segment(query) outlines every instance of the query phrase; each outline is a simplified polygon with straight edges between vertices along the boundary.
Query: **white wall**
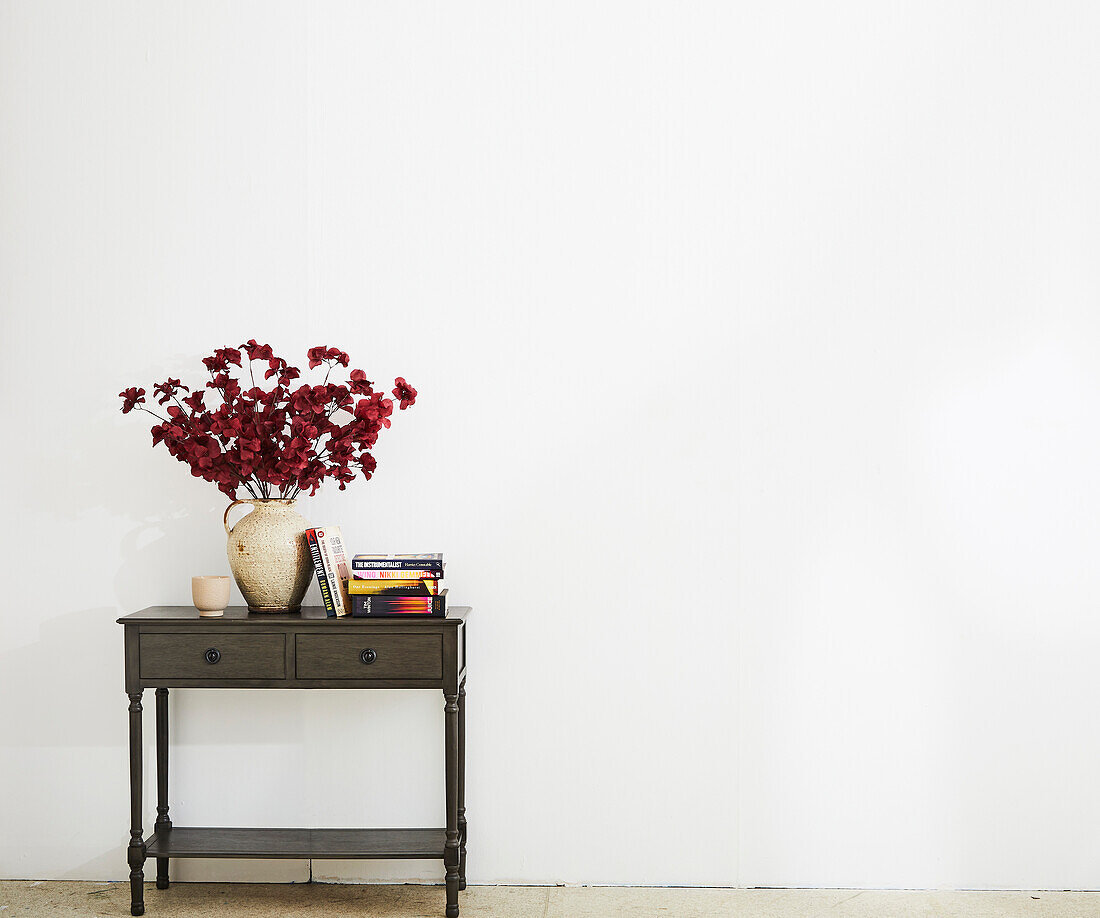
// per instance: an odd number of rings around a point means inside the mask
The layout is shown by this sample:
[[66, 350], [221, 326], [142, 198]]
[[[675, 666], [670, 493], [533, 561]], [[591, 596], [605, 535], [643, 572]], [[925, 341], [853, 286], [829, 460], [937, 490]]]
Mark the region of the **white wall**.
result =
[[[356, 550], [445, 550], [453, 598], [472, 604], [468, 790], [471, 882], [1100, 888], [1100, 708], [1098, 338], [1100, 8], [1072, 3], [151, 3], [7, 2], [0, 6], [0, 196], [5, 602], [0, 649], [0, 876], [123, 878], [128, 818], [120, 614], [154, 603], [189, 601], [190, 574], [225, 570], [221, 495], [149, 445], [146, 424], [117, 410], [122, 387], [196, 374], [202, 354], [256, 336], [292, 356], [317, 343], [341, 345], [378, 380], [406, 374], [422, 397], [381, 440], [376, 480], [303, 502], [310, 520], [341, 523]], [[173, 814], [177, 824], [415, 824], [442, 820], [441, 699], [432, 694], [174, 692]], [[191, 862], [179, 877], [305, 878], [306, 864]], [[439, 879], [436, 864], [314, 864], [319, 877]]]

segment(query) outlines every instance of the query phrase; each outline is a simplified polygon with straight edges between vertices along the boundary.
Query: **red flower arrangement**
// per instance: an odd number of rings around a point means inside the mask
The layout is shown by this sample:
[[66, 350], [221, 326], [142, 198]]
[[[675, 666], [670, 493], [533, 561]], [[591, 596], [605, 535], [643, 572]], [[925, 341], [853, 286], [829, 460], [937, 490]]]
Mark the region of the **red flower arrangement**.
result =
[[[152, 387], [158, 404], [165, 407], [166, 418], [146, 407], [145, 388], [131, 387], [120, 393], [124, 415], [137, 408], [154, 416], [159, 422], [151, 428], [153, 444], [163, 443], [170, 454], [190, 466], [192, 475], [215, 483], [231, 499], [242, 485], [253, 498], [293, 499], [305, 489], [314, 495], [325, 478], [336, 478], [342, 491], [359, 471], [369, 480], [377, 465], [371, 452], [382, 429], [390, 427], [394, 401], [377, 392], [362, 370], [352, 369], [345, 385], [328, 381], [335, 366], [349, 367], [349, 356], [339, 349], [321, 346], [308, 349], [309, 369], [326, 366], [325, 379], [318, 385], [294, 384], [303, 374], [253, 338], [238, 348], [221, 347], [203, 361], [212, 379], [193, 391], [173, 377]], [[415, 403], [417, 391], [399, 376], [392, 392], [402, 411]], [[265, 363], [264, 381], [274, 379], [272, 389], [257, 387], [252, 364]], [[242, 368], [246, 356], [251, 387], [245, 390], [229, 367]], [[207, 389], [222, 398], [216, 407], [206, 406]]]

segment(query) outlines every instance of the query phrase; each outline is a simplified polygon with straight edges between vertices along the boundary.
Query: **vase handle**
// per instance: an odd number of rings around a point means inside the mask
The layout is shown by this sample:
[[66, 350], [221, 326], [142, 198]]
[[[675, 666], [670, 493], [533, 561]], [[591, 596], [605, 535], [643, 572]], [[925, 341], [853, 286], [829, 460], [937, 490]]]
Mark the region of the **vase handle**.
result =
[[227, 534], [230, 534], [233, 527], [228, 526], [228, 518], [229, 514], [234, 507], [238, 505], [248, 503], [246, 500], [234, 500], [226, 509], [223, 518], [223, 525]]

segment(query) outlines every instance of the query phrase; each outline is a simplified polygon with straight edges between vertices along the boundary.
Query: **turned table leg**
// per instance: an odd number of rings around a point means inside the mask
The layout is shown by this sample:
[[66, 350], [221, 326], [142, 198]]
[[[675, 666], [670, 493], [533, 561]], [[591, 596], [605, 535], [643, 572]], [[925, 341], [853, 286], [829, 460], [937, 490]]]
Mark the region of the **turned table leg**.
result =
[[[169, 731], [168, 722], [168, 700], [169, 692], [167, 688], [157, 688], [155, 692], [156, 702], [156, 741], [158, 797], [157, 814], [154, 829], [158, 837], [162, 837], [173, 826], [169, 817], [168, 786], [168, 761]], [[156, 887], [163, 890], [169, 888], [169, 859], [165, 857], [157, 857]]]
[[466, 878], [466, 860], [467, 824], [465, 802], [465, 701], [466, 693], [464, 680], [459, 688], [458, 707], [458, 825], [460, 833], [459, 890], [465, 890], [467, 885]]
[[127, 851], [127, 860], [130, 867], [131, 901], [131, 915], [136, 916], [144, 915], [143, 886], [143, 867], [146, 855], [146, 849], [143, 840], [142, 811], [142, 691], [128, 693], [129, 702], [129, 748], [130, 770], [131, 820], [130, 842]]
[[446, 775], [446, 838], [444, 852], [444, 863], [446, 870], [446, 918], [456, 918], [459, 914], [458, 895], [459, 885], [460, 837], [458, 818], [458, 796], [459, 792], [458, 757], [459, 736], [458, 694], [445, 694], [445, 745]]

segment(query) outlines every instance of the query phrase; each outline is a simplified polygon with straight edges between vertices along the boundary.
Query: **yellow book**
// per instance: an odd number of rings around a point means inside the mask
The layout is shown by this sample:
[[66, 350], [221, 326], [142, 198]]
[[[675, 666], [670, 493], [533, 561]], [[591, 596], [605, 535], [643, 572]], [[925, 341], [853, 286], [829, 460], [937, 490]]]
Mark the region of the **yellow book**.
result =
[[386, 594], [407, 595], [437, 595], [439, 591], [438, 580], [406, 580], [400, 579], [366, 580], [353, 579], [347, 582], [348, 591], [352, 595], [382, 595]]

